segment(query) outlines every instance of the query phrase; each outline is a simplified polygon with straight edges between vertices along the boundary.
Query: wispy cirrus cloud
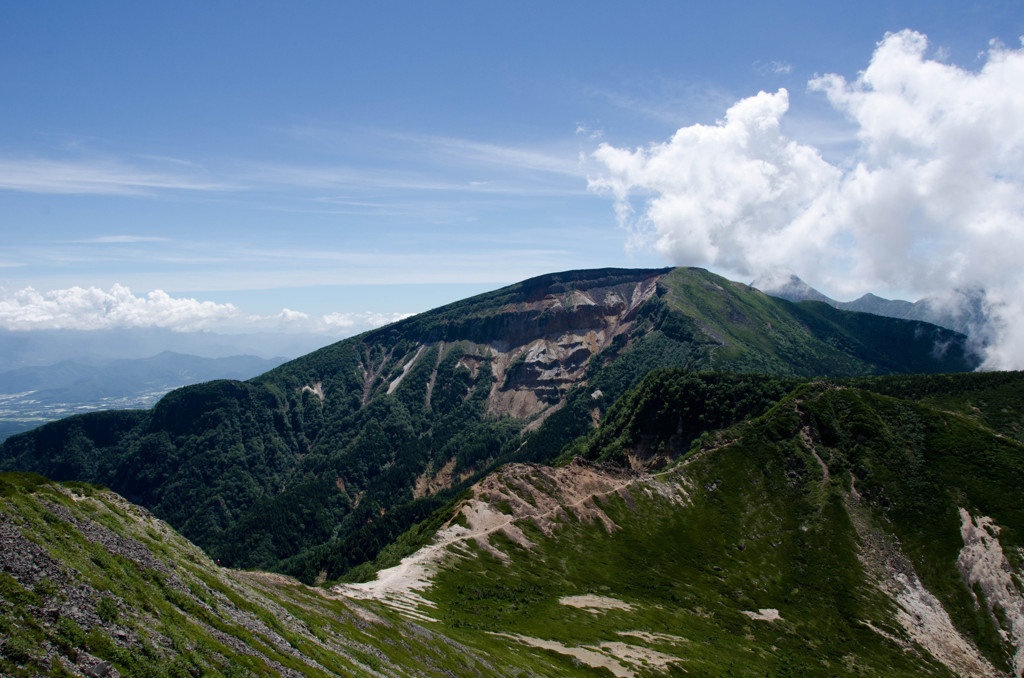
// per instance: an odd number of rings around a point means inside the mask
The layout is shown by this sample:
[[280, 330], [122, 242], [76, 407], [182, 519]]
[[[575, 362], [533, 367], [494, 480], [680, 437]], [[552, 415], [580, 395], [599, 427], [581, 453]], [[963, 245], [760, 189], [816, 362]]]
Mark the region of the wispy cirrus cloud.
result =
[[117, 160], [99, 159], [56, 160], [52, 159], [0, 157], [0, 190], [56, 194], [135, 195], [144, 195], [159, 190], [212, 191], [236, 190], [240, 188], [236, 183], [219, 180], [212, 180], [207, 177], [141, 168]]
[[[368, 193], [393, 198], [396, 193], [545, 196], [586, 193], [580, 180], [586, 176], [579, 159], [579, 149], [566, 145], [503, 145], [450, 137], [391, 132], [373, 132], [380, 145], [370, 157], [351, 137], [322, 129], [302, 128], [300, 133], [290, 129], [280, 132], [288, 138], [300, 140], [298, 150], [319, 138], [329, 139], [328, 151], [321, 149], [301, 160], [283, 162], [270, 157], [262, 159], [221, 158], [211, 170], [198, 160], [135, 152], [118, 157], [78, 151], [64, 157], [19, 157], [0, 155], [0, 190], [49, 194], [78, 194], [136, 196], [156, 195], [170, 191], [191, 191], [211, 194], [233, 192], [306, 200], [319, 198], [301, 191], [318, 190], [351, 191], [361, 199]], [[551, 176], [570, 178], [573, 182], [551, 182]]]
[[392, 135], [396, 138], [408, 140], [426, 147], [433, 153], [438, 153], [460, 162], [491, 167], [499, 167], [542, 172], [580, 178], [586, 176], [578, 155], [578, 151], [565, 147], [533, 148], [526, 146], [511, 146], [451, 137], [424, 135]]
[[[344, 191], [344, 195], [317, 195], [312, 199], [328, 203], [336, 200], [341, 204], [367, 201], [363, 196], [376, 196], [378, 204], [383, 198], [394, 207], [408, 201], [408, 196], [451, 195], [481, 197], [493, 196], [541, 198], [563, 196], [585, 196], [586, 190], [584, 183], [559, 183], [494, 172], [445, 170], [426, 168], [419, 171], [363, 168], [334, 165], [266, 165], [247, 173], [243, 180], [271, 188], [295, 188], [325, 191]], [[436, 198], [430, 197], [431, 204], [436, 205]]]
[[170, 242], [169, 238], [157, 236], [145, 236], [121, 234], [122, 235], [110, 235], [72, 241], [78, 244], [124, 244], [147, 243], [159, 243]]
[[788, 75], [792, 73], [793, 67], [791, 63], [775, 60], [766, 62], [756, 60], [753, 64], [754, 69], [763, 74]]
[[639, 115], [657, 122], [675, 125], [687, 119], [712, 117], [734, 100], [734, 96], [710, 82], [699, 83], [678, 81], [667, 78], [633, 81], [617, 89], [594, 87], [583, 88], [587, 95], [604, 101], [622, 110]]

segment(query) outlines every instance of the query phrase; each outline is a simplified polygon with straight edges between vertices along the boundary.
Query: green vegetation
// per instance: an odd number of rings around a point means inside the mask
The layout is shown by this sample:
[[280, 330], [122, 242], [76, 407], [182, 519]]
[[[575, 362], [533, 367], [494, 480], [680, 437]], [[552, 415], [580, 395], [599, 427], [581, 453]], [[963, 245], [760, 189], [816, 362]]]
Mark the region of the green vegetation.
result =
[[620, 399], [609, 411], [603, 425], [591, 435], [580, 439], [563, 454], [563, 462], [577, 456], [590, 460], [625, 463], [627, 452], [637, 457], [651, 467], [651, 457], [659, 457], [662, 462], [689, 450], [693, 442], [706, 435], [763, 413], [799, 384], [799, 380], [762, 375], [744, 375], [716, 372], [688, 372], [677, 368], [650, 372], [638, 386]]
[[[1024, 446], [1010, 436], [1024, 411], [1024, 375], [1018, 373], [894, 376], [831, 380], [664, 369], [648, 374], [605, 411], [601, 426], [569, 448], [596, 463], [595, 474], [629, 460], [655, 467], [653, 476], [628, 476], [617, 489], [575, 499], [542, 523], [518, 519], [524, 542], [498, 530], [486, 537], [488, 543], [459, 542], [423, 594], [437, 607], [421, 610], [438, 621], [413, 624], [382, 603], [345, 600], [281, 579], [220, 568], [164, 524], [100, 487], [82, 482], [57, 484], [32, 473], [0, 473], [0, 538], [8, 555], [0, 582], [0, 671], [5, 675], [65, 675], [101, 659], [124, 675], [169, 676], [196, 675], [360, 675], [373, 670], [394, 675], [608, 675], [586, 662], [620, 656], [637, 676], [726, 675], [951, 675], [950, 669], [907, 635], [884, 583], [911, 572], [943, 605], [954, 625], [998, 670], [1009, 671], [1013, 649], [1001, 636], [1013, 621], [1000, 606], [989, 612], [981, 585], [966, 583], [957, 564], [961, 553], [960, 508], [998, 524], [998, 541], [1019, 581], [1024, 543]], [[395, 536], [363, 560], [377, 559], [373, 566], [341, 566], [356, 580], [422, 546], [473, 495], [450, 489], [385, 513], [368, 526], [385, 524], [390, 514], [422, 506], [422, 513], [394, 520]], [[365, 429], [345, 444], [416, 427], [410, 395], [425, 384], [410, 356], [398, 365], [406, 376], [391, 395], [368, 402]], [[448, 355], [425, 348], [419, 358], [461, 374], [446, 394], [435, 377], [430, 412], [452, 413], [472, 406], [480, 376], [459, 369], [457, 344]], [[355, 493], [312, 475], [280, 507], [292, 520], [315, 519], [317, 503], [333, 493]], [[534, 488], [506, 483], [511, 496], [493, 501], [493, 510], [515, 517], [518, 505], [537, 506], [554, 491], [542, 467], [527, 467]], [[266, 394], [255, 384], [209, 384], [208, 405], [227, 392]], [[314, 546], [288, 565], [312, 568], [335, 556]], [[597, 607], [574, 607], [561, 601], [568, 596], [596, 596]], [[173, 417], [161, 426], [168, 437], [179, 434]], [[165, 407], [192, 406], [189, 397]], [[443, 415], [425, 430], [441, 430]], [[585, 651], [585, 662], [565, 653]]]
[[[943, 604], [959, 632], [972, 640], [997, 669], [1008, 672], [1014, 649], [999, 633], [1012, 630], [1005, 612], [975, 604], [981, 589], [965, 582], [956, 563], [964, 544], [958, 509], [992, 518], [999, 527], [999, 542], [1018, 573], [1024, 565], [1019, 556], [1024, 526], [1024, 447], [957, 414], [843, 385], [815, 382], [796, 385], [786, 397], [775, 397], [784, 382], [670, 371], [652, 374], [618, 403], [597, 433], [573, 448], [605, 460], [656, 449], [682, 454], [664, 471], [593, 502], [615, 525], [613, 530], [571, 508], [553, 530], [542, 530], [527, 518], [516, 523], [533, 546], [525, 547], [499, 533], [489, 539], [506, 557], [476, 546], [473, 558], [450, 558], [429, 595], [451, 628], [522, 635], [590, 649], [626, 633], [664, 634], [660, 650], [684, 659], [678, 668], [701, 675], [948, 675], [948, 670], [922, 649], [910, 653], [871, 628], [913, 646], [896, 618], [896, 607], [878, 583], [912, 571]], [[1019, 375], [957, 375], [965, 394], [999, 392], [1021, 412], [1024, 382]], [[943, 391], [947, 377], [883, 377], [861, 382], [877, 391], [901, 390], [918, 398]], [[688, 446], [695, 410], [727, 420], [747, 409], [751, 418]], [[632, 607], [589, 612], [559, 604], [560, 597], [597, 594]], [[778, 609], [780, 621], [760, 621], [743, 613]], [[763, 392], [779, 401], [773, 406], [747, 407]], [[873, 542], [893, 544], [890, 551], [865, 557]], [[868, 571], [864, 557], [894, 568]]]
[[[124, 676], [183, 678], [193, 676], [366, 675], [372, 668], [390, 675], [449, 676], [456, 670], [465, 675], [506, 676], [488, 656], [473, 648], [455, 644], [442, 635], [409, 624], [386, 609], [369, 610], [291, 582], [222, 569], [162, 523], [105, 490], [81, 485], [59, 485], [30, 474], [0, 474], [0, 539], [5, 547], [4, 573], [0, 573], [0, 672], [5, 676], [78, 675], [103, 660]], [[548, 674], [543, 661], [529, 662], [539, 674]]]
[[[68, 418], [7, 439], [0, 449], [0, 470], [34, 471], [52, 478], [101, 484], [148, 508], [225, 565], [268, 569], [297, 576], [304, 582], [338, 578], [361, 564], [373, 562], [381, 551], [489, 471], [506, 461], [548, 461], [558, 458], [573, 441], [592, 432], [594, 421], [608, 415], [612, 404], [654, 369], [719, 370], [800, 377], [852, 377], [909, 371], [944, 372], [971, 369], [975, 364], [964, 353], [963, 337], [929, 325], [838, 311], [816, 304], [790, 304], [699, 269], [641, 271], [604, 269], [547, 275], [431, 311], [327, 347], [246, 382], [216, 381], [174, 390], [149, 411], [104, 412]], [[686, 447], [689, 438], [757, 413], [780, 396], [784, 381], [752, 381], [754, 392], [738, 381], [704, 382], [717, 395], [671, 444]], [[598, 353], [562, 367], [579, 375], [563, 388], [532, 382], [524, 351], [539, 339], [553, 340], [570, 333], [597, 333], [608, 336]], [[531, 390], [544, 410], [523, 419], [513, 418], [498, 396]], [[990, 425], [1008, 426], [1018, 421], [989, 407]], [[741, 398], [728, 413], [717, 410], [721, 399]], [[620, 454], [592, 449], [580, 452], [593, 459]], [[576, 303], [577, 295], [589, 295], [590, 303]], [[665, 395], [704, 398], [703, 393]]]

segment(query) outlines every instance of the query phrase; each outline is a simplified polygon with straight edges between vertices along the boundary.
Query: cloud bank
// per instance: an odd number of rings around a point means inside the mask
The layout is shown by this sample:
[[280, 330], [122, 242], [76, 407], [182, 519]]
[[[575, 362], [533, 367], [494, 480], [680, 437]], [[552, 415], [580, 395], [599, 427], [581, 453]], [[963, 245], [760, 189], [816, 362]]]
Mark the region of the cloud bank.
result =
[[816, 148], [796, 142], [783, 132], [781, 122], [790, 105], [786, 89], [737, 101], [716, 124], [681, 128], [666, 142], [628, 150], [603, 143], [592, 156], [600, 170], [589, 180], [590, 189], [613, 196], [619, 221], [630, 230], [632, 247], [652, 248], [676, 264], [716, 266], [752, 277], [782, 265], [834, 293], [852, 295], [871, 290], [911, 290], [921, 295], [954, 298], [953, 290], [981, 286], [991, 323], [977, 332], [987, 343], [986, 368], [1024, 368], [1024, 274], [1019, 259], [1024, 245], [1024, 51], [992, 43], [977, 71], [927, 58], [927, 37], [908, 30], [888, 35], [879, 43], [867, 67], [852, 82], [835, 73], [817, 77], [808, 83], [857, 127], [857, 152], [837, 163], [827, 162]]
[[270, 316], [246, 314], [232, 304], [173, 297], [161, 290], [155, 290], [144, 296], [135, 296], [128, 287], [115, 284], [108, 292], [100, 289], [75, 287], [41, 292], [30, 287], [11, 292], [0, 288], [0, 328], [15, 331], [68, 329], [89, 330], [135, 328], [165, 328], [183, 332], [204, 330], [230, 332], [276, 331], [317, 332], [340, 337], [384, 325], [412, 315], [407, 313], [333, 313], [316, 317], [289, 308]]

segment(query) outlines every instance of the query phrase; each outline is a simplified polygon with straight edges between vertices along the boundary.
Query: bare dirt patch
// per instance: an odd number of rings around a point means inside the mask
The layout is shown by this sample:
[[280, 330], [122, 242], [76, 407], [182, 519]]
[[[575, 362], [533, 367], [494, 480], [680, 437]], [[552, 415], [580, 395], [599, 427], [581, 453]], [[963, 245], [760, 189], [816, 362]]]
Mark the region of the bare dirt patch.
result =
[[472, 540], [482, 549], [503, 560], [509, 556], [489, 541], [492, 535], [500, 533], [519, 546], [530, 550], [534, 545], [521, 528], [522, 521], [530, 521], [546, 534], [551, 535], [558, 524], [569, 519], [570, 511], [576, 519], [587, 523], [600, 522], [609, 533], [619, 528], [594, 501], [615, 494], [630, 497], [627, 487], [644, 482], [644, 489], [654, 486], [654, 491], [682, 504], [686, 502], [683, 476], [652, 482], [652, 476], [625, 470], [602, 469], [584, 462], [577, 461], [565, 467], [557, 468], [533, 464], [511, 464], [488, 476], [473, 488], [473, 498], [465, 502], [450, 522], [435, 535], [433, 542], [402, 560], [399, 565], [379, 571], [375, 581], [337, 586], [332, 590], [341, 595], [362, 599], [375, 598], [419, 621], [433, 621], [423, 610], [435, 606], [419, 593], [429, 588], [432, 578], [446, 558], [470, 555], [463, 545]]
[[415, 479], [413, 491], [413, 498], [417, 499], [425, 496], [429, 496], [439, 491], [451, 487], [453, 481], [456, 458], [452, 456], [435, 474], [430, 467]]
[[669, 634], [640, 631], [619, 631], [618, 635], [638, 638], [648, 643], [659, 643], [676, 645], [680, 644], [689, 643], [688, 639], [682, 637]]
[[587, 594], [587, 595], [566, 596], [559, 599], [560, 604], [594, 612], [617, 609], [628, 611], [632, 610], [634, 606], [614, 598]]
[[308, 391], [313, 393], [319, 400], [323, 404], [325, 397], [323, 390], [322, 382], [318, 381], [311, 385], [306, 385], [299, 389], [303, 392]]
[[[873, 525], [865, 510], [860, 507], [860, 500], [854, 487], [846, 502], [848, 514], [858, 534], [860, 544], [858, 556], [875, 585], [896, 604], [896, 620], [912, 642], [917, 644], [954, 673], [965, 676], [996, 676], [1000, 674], [971, 642], [958, 631], [940, 601], [923, 586], [909, 560], [893, 537]], [[882, 631], [869, 620], [861, 621], [884, 637], [910, 649], [911, 644]]]
[[957, 565], [965, 582], [971, 587], [979, 586], [990, 612], [994, 612], [997, 607], [1001, 609], [1004, 622], [1000, 624], [1003, 637], [1013, 645], [1015, 652], [1013, 659], [1014, 675], [1019, 676], [1024, 675], [1024, 598], [1013, 579], [1014, 571], [1003, 551], [998, 538], [1001, 529], [991, 518], [983, 516], [973, 519], [968, 511], [960, 508], [961, 530], [964, 546], [959, 555]]
[[780, 612], [776, 609], [768, 608], [758, 609], [758, 612], [746, 611], [741, 611], [741, 613], [754, 620], [774, 622], [781, 619]]
[[574, 658], [590, 667], [606, 669], [618, 678], [634, 678], [637, 670], [654, 670], [664, 672], [670, 664], [683, 662], [683, 659], [641, 646], [620, 642], [603, 642], [598, 645], [578, 646], [568, 646], [556, 641], [540, 639], [516, 634], [492, 633], [492, 635], [508, 638], [529, 646], [549, 650]]
[[388, 385], [387, 394], [391, 394], [397, 389], [401, 382], [412, 367], [416, 362], [426, 348], [426, 345], [421, 345], [414, 356], [403, 367], [402, 372]]
[[619, 528], [594, 502], [595, 498], [607, 496], [639, 480], [641, 476], [627, 471], [599, 469], [592, 465], [581, 462], [575, 462], [565, 467], [557, 468], [531, 464], [511, 464], [486, 478], [474, 488], [474, 496], [492, 505], [510, 506], [513, 520], [531, 520], [546, 534], [551, 534], [555, 525], [567, 517], [566, 511], [572, 511], [578, 519], [587, 523], [600, 522], [609, 533]]

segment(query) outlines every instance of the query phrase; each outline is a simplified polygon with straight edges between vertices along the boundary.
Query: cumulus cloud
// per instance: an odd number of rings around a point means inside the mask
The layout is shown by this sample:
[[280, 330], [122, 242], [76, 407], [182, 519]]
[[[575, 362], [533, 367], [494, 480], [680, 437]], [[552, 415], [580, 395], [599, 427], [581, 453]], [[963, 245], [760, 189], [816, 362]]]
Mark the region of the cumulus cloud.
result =
[[94, 287], [86, 288], [77, 287], [41, 292], [30, 287], [11, 293], [0, 290], [0, 327], [11, 330], [48, 329], [74, 329], [85, 330], [136, 327], [165, 327], [184, 331], [204, 329], [216, 323], [238, 318], [241, 314], [233, 305], [198, 301], [194, 299], [177, 299], [160, 290], [154, 290], [144, 297], [134, 296], [128, 287], [115, 284], [108, 292]]
[[[828, 241], [815, 218], [825, 207], [827, 196], [834, 191], [840, 172], [823, 160], [816, 150], [787, 139], [780, 130], [780, 119], [788, 108], [788, 92], [784, 88], [774, 94], [762, 93], [736, 103], [716, 125], [695, 125], [678, 130], [668, 142], [630, 151], [603, 143], [593, 155], [607, 171], [589, 182], [592, 189], [613, 194], [621, 221], [631, 226], [633, 247], [651, 246], [674, 262], [702, 262], [746, 273], [793, 255], [808, 238]], [[631, 196], [639, 192], [648, 198], [643, 216], [634, 220]]]
[[859, 144], [855, 154], [832, 165], [815, 148], [795, 142], [782, 132], [780, 123], [788, 108], [788, 92], [761, 93], [735, 103], [715, 125], [695, 125], [678, 130], [669, 141], [630, 151], [603, 144], [593, 155], [601, 171], [590, 180], [591, 189], [613, 195], [620, 221], [631, 230], [633, 246], [652, 247], [674, 263], [717, 266], [748, 276], [782, 265], [798, 271], [805, 279], [841, 294], [903, 289], [930, 296], [953, 298], [952, 289], [981, 286], [992, 322], [979, 332], [988, 332], [987, 367], [1024, 367], [1024, 277], [1017, 257], [1024, 249], [1024, 51], [992, 43], [979, 70], [971, 70], [926, 58], [927, 38], [922, 34], [907, 30], [884, 36], [867, 66], [852, 82], [835, 73], [814, 78], [808, 85], [857, 126]]
[[321, 321], [325, 326], [332, 328], [339, 328], [343, 330], [354, 330], [361, 327], [380, 327], [414, 315], [410, 313], [382, 313], [374, 312], [352, 313], [340, 313], [336, 312], [322, 316]]
[[182, 332], [203, 330], [238, 331], [284, 331], [322, 333], [341, 336], [385, 325], [411, 315], [406, 313], [331, 313], [320, 317], [285, 308], [277, 314], [266, 316], [247, 314], [232, 304], [173, 297], [159, 289], [137, 297], [128, 287], [115, 284], [108, 292], [94, 287], [84, 288], [76, 287], [41, 292], [29, 287], [16, 291], [0, 290], [0, 328], [15, 331], [64, 329], [83, 330], [134, 328], [165, 328]]

